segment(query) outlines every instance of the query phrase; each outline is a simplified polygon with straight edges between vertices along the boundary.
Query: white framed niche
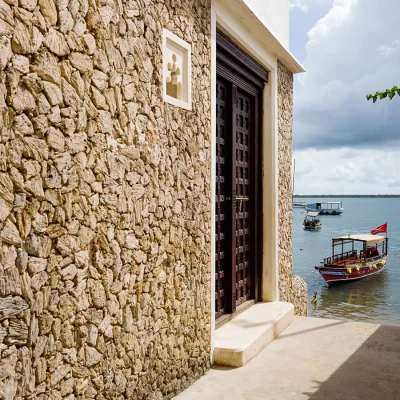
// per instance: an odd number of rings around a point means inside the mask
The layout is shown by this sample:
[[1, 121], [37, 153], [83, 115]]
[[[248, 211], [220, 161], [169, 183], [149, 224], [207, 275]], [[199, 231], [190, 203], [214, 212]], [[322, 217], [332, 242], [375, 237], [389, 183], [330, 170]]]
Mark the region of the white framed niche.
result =
[[163, 63], [163, 97], [164, 101], [187, 110], [192, 110], [191, 81], [191, 45], [174, 34], [167, 29], [163, 29], [163, 41], [162, 45]]

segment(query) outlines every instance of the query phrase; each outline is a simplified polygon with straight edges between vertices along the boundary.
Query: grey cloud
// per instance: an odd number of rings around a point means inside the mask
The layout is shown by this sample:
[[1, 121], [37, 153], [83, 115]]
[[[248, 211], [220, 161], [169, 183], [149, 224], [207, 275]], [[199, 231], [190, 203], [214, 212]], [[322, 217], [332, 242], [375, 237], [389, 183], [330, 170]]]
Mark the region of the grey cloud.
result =
[[400, 12], [400, 4], [399, 0], [373, 1], [359, 1], [352, 9], [350, 15], [335, 27], [330, 27], [325, 33], [323, 28], [312, 36], [313, 41], [307, 43], [307, 56], [305, 62], [307, 73], [299, 78], [303, 85], [297, 83], [295, 87], [294, 136], [294, 149], [351, 147], [360, 148], [384, 148], [400, 145], [400, 98], [380, 101], [375, 104], [366, 100], [366, 94], [391, 87], [396, 84], [400, 87], [400, 52], [395, 52], [386, 57], [381, 54], [382, 46], [389, 46], [400, 38], [400, 26], [398, 19]]

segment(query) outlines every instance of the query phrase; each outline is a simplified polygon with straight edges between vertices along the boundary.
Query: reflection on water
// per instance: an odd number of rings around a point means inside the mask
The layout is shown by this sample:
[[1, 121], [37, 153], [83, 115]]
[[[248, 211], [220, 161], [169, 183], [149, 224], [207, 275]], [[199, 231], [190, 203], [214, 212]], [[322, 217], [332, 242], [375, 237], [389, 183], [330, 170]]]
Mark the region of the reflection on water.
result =
[[367, 278], [363, 281], [346, 283], [342, 285], [324, 286], [320, 287], [319, 292], [318, 301], [316, 305], [310, 308], [310, 316], [317, 317], [330, 317], [334, 316], [339, 319], [348, 319], [370, 321], [378, 322], [378, 320], [383, 321], [387, 320], [385, 308], [385, 303], [382, 304], [382, 299], [386, 299], [385, 291], [387, 287], [387, 281], [388, 277], [387, 270], [383, 270], [379, 275], [373, 277]]
[[[396, 223], [395, 215], [400, 213], [400, 199], [343, 199], [345, 210], [344, 215], [335, 217], [331, 216], [321, 217], [323, 226], [320, 232], [302, 230], [302, 223], [304, 216], [301, 209], [294, 209], [293, 232], [293, 253], [294, 273], [299, 275], [307, 282], [309, 293], [309, 315], [315, 317], [355, 320], [400, 325], [400, 264], [399, 260], [400, 250], [400, 222]], [[333, 237], [354, 233], [368, 233], [372, 229], [388, 220], [389, 252], [389, 258], [386, 268], [382, 273], [363, 280], [338, 285], [328, 286], [313, 267], [318, 264], [326, 257], [331, 255], [331, 241]], [[315, 306], [310, 303], [317, 282], [318, 280], [318, 300]]]

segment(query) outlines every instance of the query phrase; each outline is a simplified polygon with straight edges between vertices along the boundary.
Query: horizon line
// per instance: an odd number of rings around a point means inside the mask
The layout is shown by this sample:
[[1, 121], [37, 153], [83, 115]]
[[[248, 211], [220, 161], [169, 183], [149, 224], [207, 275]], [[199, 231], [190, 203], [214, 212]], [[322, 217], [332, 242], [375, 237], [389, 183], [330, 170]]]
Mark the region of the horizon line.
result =
[[387, 197], [391, 196], [396, 197], [400, 197], [400, 194], [294, 194], [293, 197], [347, 197], [351, 196], [354, 197]]

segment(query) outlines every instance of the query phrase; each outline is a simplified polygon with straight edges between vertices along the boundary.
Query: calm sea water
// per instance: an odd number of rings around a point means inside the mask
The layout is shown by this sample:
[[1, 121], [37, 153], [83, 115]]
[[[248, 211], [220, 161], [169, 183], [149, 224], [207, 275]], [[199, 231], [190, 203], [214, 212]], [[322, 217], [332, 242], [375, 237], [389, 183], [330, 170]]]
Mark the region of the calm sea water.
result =
[[[294, 274], [299, 275], [307, 282], [309, 293], [309, 316], [400, 325], [400, 199], [394, 198], [384, 198], [302, 199], [293, 199], [310, 203], [318, 201], [343, 201], [344, 213], [339, 216], [321, 216], [322, 226], [321, 230], [317, 232], [303, 230], [302, 224], [305, 214], [304, 208], [293, 208], [293, 252]], [[320, 275], [318, 279], [318, 300], [315, 306], [310, 302], [314, 292], [318, 275], [313, 266], [319, 265], [323, 258], [330, 256], [332, 251], [331, 242], [332, 237], [358, 233], [365, 233], [386, 222], [388, 222], [389, 256], [386, 268], [382, 273], [360, 281], [329, 287]]]

